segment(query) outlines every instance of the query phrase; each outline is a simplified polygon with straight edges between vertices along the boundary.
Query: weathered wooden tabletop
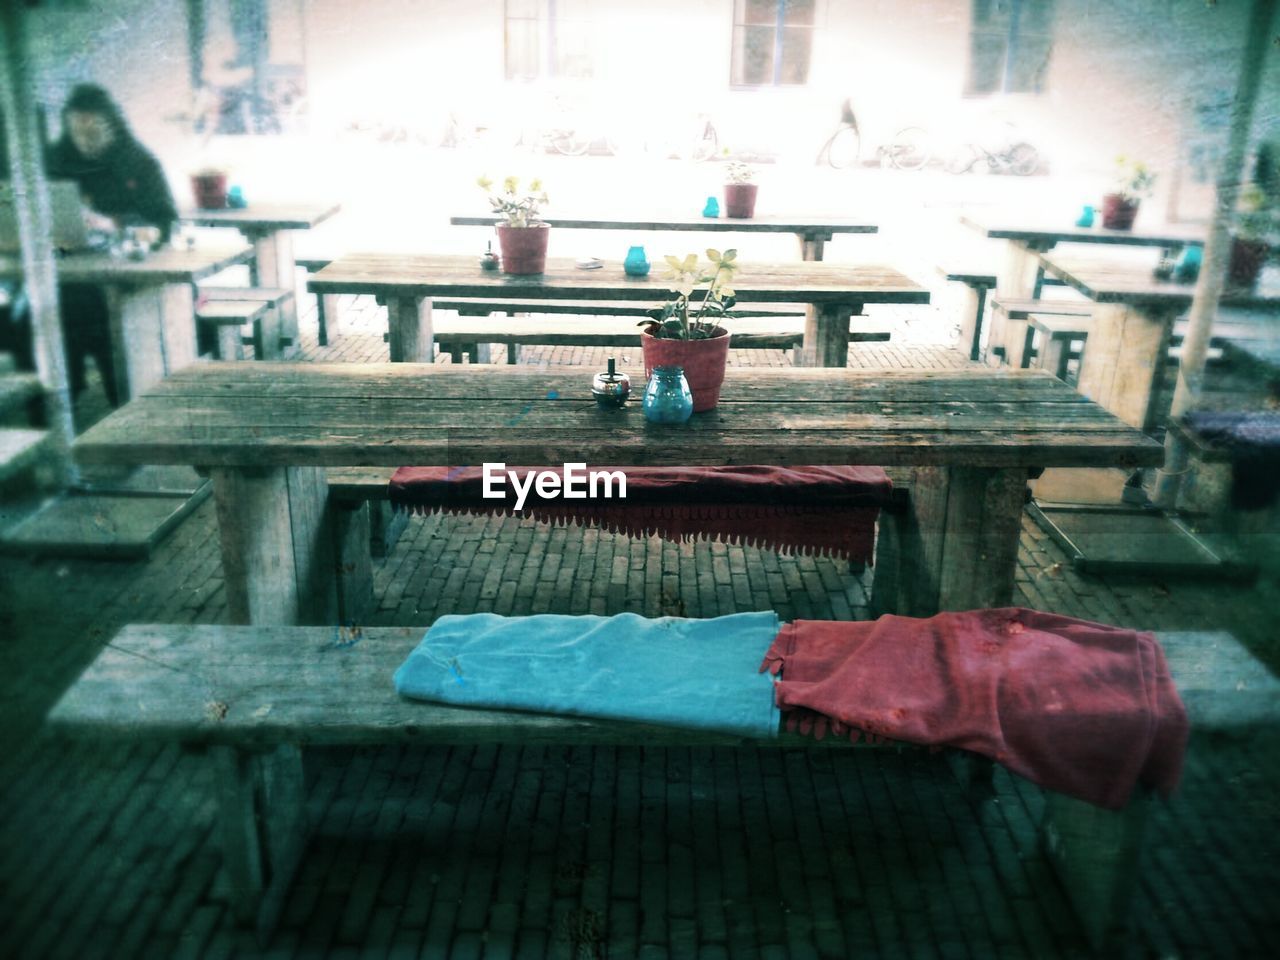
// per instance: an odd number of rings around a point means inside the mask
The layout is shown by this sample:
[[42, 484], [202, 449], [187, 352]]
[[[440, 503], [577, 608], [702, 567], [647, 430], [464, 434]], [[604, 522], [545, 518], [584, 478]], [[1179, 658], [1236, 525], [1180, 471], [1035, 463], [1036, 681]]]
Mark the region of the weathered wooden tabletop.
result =
[[[1050, 252], [1041, 254], [1039, 258], [1046, 271], [1058, 277], [1082, 294], [1099, 303], [1151, 304], [1183, 310], [1191, 304], [1196, 284], [1155, 279], [1149, 266], [1138, 263], [1109, 261]], [[1280, 310], [1280, 289], [1261, 288], [1254, 290], [1226, 287], [1220, 299], [1221, 305]]]
[[84, 463], [181, 464], [233, 467], [459, 465], [496, 461], [518, 464], [585, 462], [597, 465], [802, 464], [960, 465], [981, 467], [1084, 466], [1144, 466], [1162, 463], [1163, 449], [1047, 373], [1029, 370], [876, 371], [833, 369], [729, 370], [718, 408], [677, 427], [647, 424], [637, 399], [622, 410], [601, 410], [589, 396], [590, 374], [579, 368], [519, 368], [472, 365], [223, 363], [190, 366], [173, 374], [78, 437], [74, 451]]
[[1171, 248], [1193, 243], [1204, 243], [1205, 235], [1202, 228], [1180, 226], [1142, 227], [1132, 230], [1112, 230], [1097, 226], [1086, 228], [1074, 226], [1068, 222], [1059, 224], [990, 222], [982, 217], [963, 215], [960, 221], [991, 239], [1006, 239], [1025, 243], [1045, 249], [1057, 243], [1083, 243]]
[[[191, 250], [167, 247], [151, 252], [142, 260], [115, 257], [105, 252], [77, 252], [60, 256], [55, 263], [60, 282], [135, 285], [140, 286], [158, 284], [192, 282], [208, 277], [229, 266], [245, 262], [253, 256], [253, 250], [247, 246], [218, 248], [200, 246]], [[0, 255], [0, 279], [18, 279], [24, 274], [20, 258], [10, 254]]]
[[[606, 262], [601, 269], [579, 270], [571, 258], [549, 258], [543, 275], [521, 276], [481, 270], [475, 256], [372, 254], [343, 255], [315, 274], [308, 283], [314, 292], [433, 297], [518, 297], [561, 299], [661, 300], [670, 288], [660, 264], [648, 277], [628, 277], [619, 262]], [[891, 267], [879, 265], [855, 265], [808, 261], [784, 264], [741, 263], [732, 285], [740, 302], [852, 303], [929, 303], [929, 291]]]
[[[700, 217], [586, 217], [552, 216], [543, 218], [548, 225], [558, 228], [611, 230], [694, 231], [749, 233], [792, 233], [804, 236], [830, 239], [833, 234], [878, 233], [878, 226], [862, 219], [798, 216], [759, 216], [745, 219]], [[491, 214], [452, 216], [449, 221], [453, 225], [491, 226], [500, 220], [500, 215]]]
[[182, 222], [211, 227], [227, 227], [249, 232], [260, 232], [280, 230], [305, 230], [314, 227], [337, 214], [342, 207], [336, 203], [254, 203], [243, 208], [201, 209], [192, 208], [181, 211], [179, 217]]

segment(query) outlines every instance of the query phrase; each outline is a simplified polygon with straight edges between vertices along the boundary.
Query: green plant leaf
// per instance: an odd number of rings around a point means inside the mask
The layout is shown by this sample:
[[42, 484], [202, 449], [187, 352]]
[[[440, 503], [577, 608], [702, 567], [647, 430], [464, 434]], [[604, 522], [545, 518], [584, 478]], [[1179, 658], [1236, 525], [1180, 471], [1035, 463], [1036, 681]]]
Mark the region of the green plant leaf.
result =
[[721, 259], [721, 255], [719, 251], [713, 248], [708, 248], [706, 251], [707, 258], [713, 263], [719, 263]]
[[737, 258], [737, 249], [732, 248], [725, 251], [723, 257], [724, 264], [727, 266]]

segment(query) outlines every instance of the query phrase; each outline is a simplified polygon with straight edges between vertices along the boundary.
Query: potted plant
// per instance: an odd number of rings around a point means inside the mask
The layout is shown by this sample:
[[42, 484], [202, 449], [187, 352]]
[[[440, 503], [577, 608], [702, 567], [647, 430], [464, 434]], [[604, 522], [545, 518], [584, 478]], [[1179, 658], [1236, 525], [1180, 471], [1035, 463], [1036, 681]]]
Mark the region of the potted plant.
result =
[[1254, 286], [1269, 255], [1276, 230], [1276, 206], [1258, 184], [1250, 184], [1241, 191], [1227, 274], [1228, 284], [1246, 288]]
[[1117, 189], [1103, 197], [1103, 209], [1102, 226], [1107, 229], [1124, 230], [1131, 229], [1142, 199], [1151, 195], [1156, 176], [1140, 161], [1133, 161], [1121, 155], [1117, 160]]
[[544, 273], [550, 226], [540, 219], [539, 205], [549, 201], [539, 179], [529, 182], [529, 192], [523, 195], [519, 193], [519, 180], [513, 176], [505, 177], [501, 192], [491, 192], [493, 182], [483, 175], [477, 182], [481, 188], [490, 193], [490, 202], [493, 212], [503, 214], [507, 220], [496, 223], [501, 254], [502, 270], [505, 274], [530, 275]]
[[717, 405], [725, 371], [730, 335], [719, 323], [729, 315], [735, 295], [731, 285], [736, 267], [736, 250], [719, 251], [710, 248], [705, 252], [711, 266], [703, 267], [694, 253], [681, 260], [671, 255], [665, 256], [674, 296], [662, 304], [657, 318], [644, 321], [645, 330], [641, 335], [646, 379], [651, 376], [654, 367], [682, 367], [693, 397], [694, 412], [708, 411]]
[[225, 170], [217, 167], [205, 167], [190, 175], [196, 206], [200, 209], [224, 209], [227, 205], [228, 192], [227, 183], [227, 174]]
[[746, 163], [739, 161], [730, 161], [727, 168], [724, 189], [726, 216], [730, 218], [748, 219], [753, 216], [758, 189], [758, 185], [752, 182], [755, 171]]

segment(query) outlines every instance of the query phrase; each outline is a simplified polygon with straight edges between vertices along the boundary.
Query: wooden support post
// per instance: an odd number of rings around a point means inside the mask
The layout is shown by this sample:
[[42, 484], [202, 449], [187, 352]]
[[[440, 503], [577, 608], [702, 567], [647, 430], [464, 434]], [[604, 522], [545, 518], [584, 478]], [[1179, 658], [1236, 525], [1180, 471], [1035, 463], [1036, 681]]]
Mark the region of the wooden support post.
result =
[[338, 580], [338, 619], [340, 623], [363, 623], [372, 611], [373, 601], [370, 513], [369, 501], [355, 503], [339, 502], [332, 504], [335, 560]]
[[390, 296], [387, 300], [391, 362], [432, 362], [434, 354], [431, 307], [431, 301], [422, 297], [406, 296]]
[[307, 833], [304, 778], [301, 753], [296, 745], [283, 745], [267, 753], [253, 753], [230, 746], [216, 746], [211, 749], [219, 804], [218, 819], [225, 867], [228, 873], [232, 913], [239, 925], [256, 927], [260, 942], [265, 942], [276, 924], [290, 884], [305, 847]]
[[850, 317], [861, 313], [861, 304], [825, 303], [811, 306], [806, 316], [802, 365], [824, 367], [847, 367]]
[[337, 616], [337, 589], [332, 534], [327, 515], [328, 490], [323, 468], [273, 468], [251, 469], [217, 467], [211, 470], [218, 521], [229, 618], [235, 624], [261, 624], [334, 623]]
[[318, 341], [320, 346], [327, 346], [332, 339], [337, 339], [341, 334], [340, 296], [336, 294], [321, 293], [316, 296], [317, 304]]
[[981, 341], [988, 286], [984, 284], [964, 283], [964, 289], [961, 324], [958, 347], [968, 354], [970, 360], [979, 361], [981, 354]]
[[[1013, 299], [1026, 299], [1031, 297], [1036, 288], [1036, 277], [1040, 267], [1039, 250], [1035, 245], [1023, 241], [1007, 240], [1004, 266], [998, 276], [996, 291], [998, 298]], [[988, 340], [987, 363], [998, 366], [1002, 362], [994, 348], [1000, 346], [1008, 348], [1009, 340], [1005, 330], [1007, 318], [997, 310], [992, 316]]]
[[1083, 801], [1047, 790], [1040, 828], [1041, 843], [1047, 858], [1057, 874], [1094, 948], [1110, 956], [1123, 942], [1139, 871], [1141, 849], [1150, 799], [1138, 791], [1124, 810], [1118, 811], [1104, 809]]
[[288, 338], [292, 347], [296, 348], [299, 343], [297, 315], [297, 291], [296, 262], [294, 258], [292, 232], [287, 230], [277, 230], [258, 236], [248, 237], [253, 243], [255, 254], [251, 275], [254, 285], [283, 289], [295, 293], [281, 305], [281, 335]]
[[1096, 402], [1128, 424], [1142, 430], [1149, 430], [1154, 424], [1158, 395], [1159, 380], [1166, 360], [1174, 315], [1168, 308], [1118, 304], [1099, 304], [1095, 309], [1088, 340], [1088, 348], [1082, 359], [1078, 387], [1083, 395]]
[[872, 611], [910, 616], [931, 616], [941, 611], [1007, 606], [1011, 603], [1022, 512], [1025, 499], [1026, 471], [1020, 468], [924, 467], [915, 469], [908, 512], [899, 516], [886, 514], [882, 520], [872, 600]]
[[219, 324], [217, 331], [217, 339], [216, 343], [217, 359], [224, 361], [238, 361], [244, 358], [242, 334], [242, 327], [228, 324]]
[[830, 235], [816, 234], [797, 234], [799, 242], [802, 261], [823, 261], [825, 241], [830, 239]]
[[1067, 375], [1067, 370], [1070, 353], [1070, 339], [1055, 337], [1042, 333], [1042, 342], [1037, 360], [1037, 367], [1047, 370], [1065, 382]]
[[[115, 378], [121, 404], [126, 402], [160, 381], [168, 371], [165, 353], [166, 292], [164, 286], [149, 286], [138, 288], [110, 286], [105, 288]], [[192, 343], [192, 357], [187, 360], [194, 359], [194, 343]], [[194, 313], [189, 321], [194, 325]]]
[[1034, 331], [1027, 317], [1011, 318], [1006, 316], [1004, 324], [1004, 333], [1005, 363], [1015, 369], [1026, 369], [1029, 365], [1029, 360]]

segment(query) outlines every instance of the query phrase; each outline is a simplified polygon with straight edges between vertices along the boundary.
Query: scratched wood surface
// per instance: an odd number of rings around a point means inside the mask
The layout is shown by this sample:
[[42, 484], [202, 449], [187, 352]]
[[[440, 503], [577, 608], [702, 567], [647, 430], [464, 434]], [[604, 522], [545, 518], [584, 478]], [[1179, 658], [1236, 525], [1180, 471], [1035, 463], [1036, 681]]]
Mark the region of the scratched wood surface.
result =
[[81, 462], [253, 466], [451, 465], [497, 461], [532, 464], [585, 461], [602, 465], [791, 464], [873, 463], [886, 465], [1041, 466], [1153, 465], [1162, 461], [1160, 447], [1054, 378], [1036, 371], [958, 370], [932, 371], [781, 368], [773, 371], [728, 371], [719, 407], [676, 427], [647, 424], [637, 402], [621, 410], [601, 410], [589, 396], [589, 381], [581, 369], [398, 364], [242, 364], [195, 365], [171, 375], [145, 395], [108, 416], [76, 440], [75, 451]]

